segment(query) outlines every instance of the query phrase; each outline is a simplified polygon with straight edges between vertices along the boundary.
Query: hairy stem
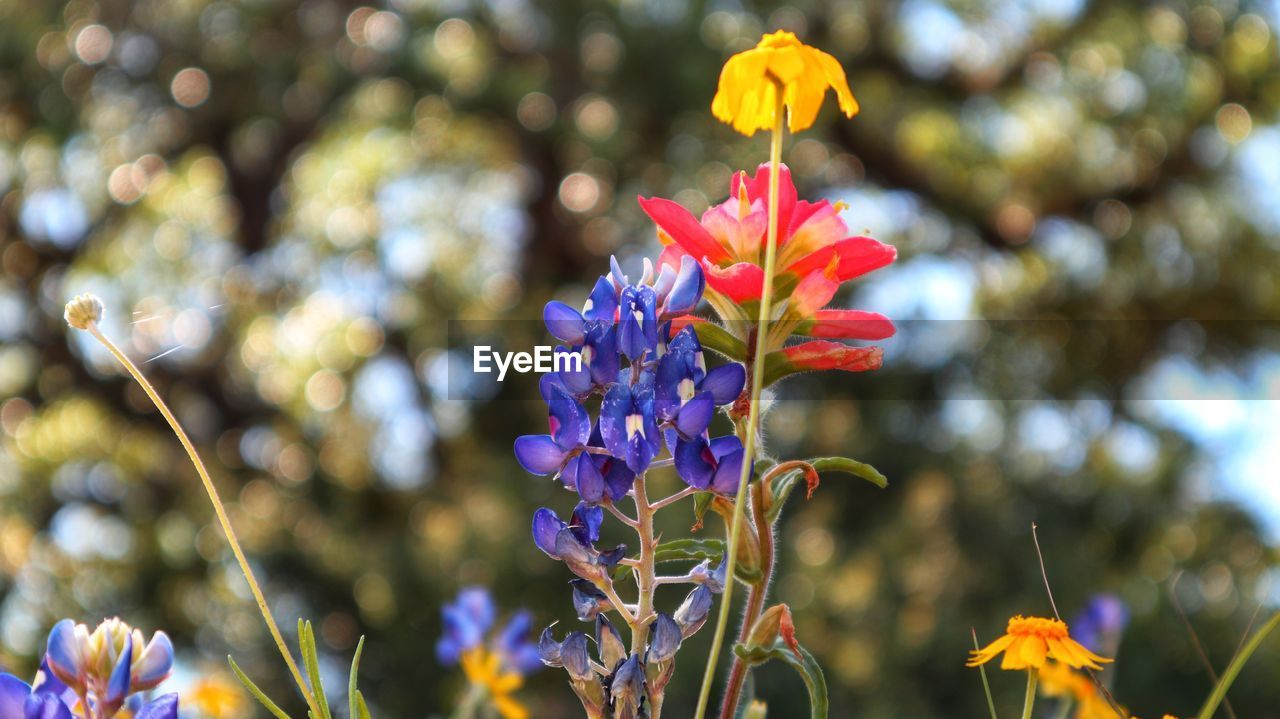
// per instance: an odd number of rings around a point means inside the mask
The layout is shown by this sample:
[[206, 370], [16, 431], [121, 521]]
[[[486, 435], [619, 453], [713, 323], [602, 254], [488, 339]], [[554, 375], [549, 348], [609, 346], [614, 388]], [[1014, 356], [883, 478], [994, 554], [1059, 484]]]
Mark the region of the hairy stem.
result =
[[[761, 561], [761, 577], [759, 582], [751, 587], [743, 617], [739, 637], [739, 642], [745, 642], [753, 626], [763, 612], [771, 582], [774, 563], [774, 531], [767, 521], [763, 498], [764, 482], [756, 484], [751, 497], [753, 518], [759, 538]], [[720, 713], [721, 719], [732, 719], [736, 714], [740, 699], [750, 667], [741, 657], [735, 656], [726, 687]]]
[[640, 543], [640, 558], [636, 573], [638, 589], [638, 604], [635, 621], [632, 627], [631, 640], [631, 650], [633, 654], [643, 655], [649, 632], [650, 617], [653, 613], [656, 571], [654, 529], [654, 515], [655, 511], [648, 501], [645, 475], [641, 474], [636, 478], [633, 491], [638, 521], [637, 532]]
[[85, 329], [118, 360], [141, 387], [168, 423], [192, 462], [212, 504], [218, 521], [255, 600], [266, 625], [313, 716], [320, 717], [322, 713], [312, 692], [306, 683], [281, 633], [253, 571], [247, 560], [218, 492], [205, 466], [188, 436], [162, 398], [132, 360], [101, 332], [96, 323], [90, 322]]
[[712, 688], [719, 656], [722, 650], [731, 608], [738, 548], [743, 524], [743, 506], [755, 459], [760, 423], [760, 400], [763, 388], [766, 341], [772, 309], [773, 280], [777, 252], [779, 179], [783, 134], [783, 118], [785, 113], [783, 88], [778, 83], [775, 87], [776, 101], [774, 127], [771, 135], [768, 219], [760, 310], [755, 337], [751, 370], [751, 385], [743, 464], [735, 497], [727, 554], [727, 580], [719, 609], [711, 647], [694, 718], [704, 719]]

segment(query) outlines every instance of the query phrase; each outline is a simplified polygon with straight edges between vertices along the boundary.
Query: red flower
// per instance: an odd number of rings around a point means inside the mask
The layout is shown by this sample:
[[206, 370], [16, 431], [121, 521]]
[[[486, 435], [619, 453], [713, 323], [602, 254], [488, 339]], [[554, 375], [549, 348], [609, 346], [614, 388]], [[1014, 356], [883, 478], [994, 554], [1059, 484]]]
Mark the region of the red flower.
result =
[[[896, 248], [867, 237], [849, 236], [837, 203], [799, 201], [788, 167], [780, 167], [778, 221], [779, 227], [773, 302], [778, 309], [766, 343], [766, 351], [779, 350], [793, 333], [815, 337], [876, 340], [892, 336], [894, 329], [891, 320], [873, 312], [824, 309], [842, 284], [889, 264], [896, 258]], [[753, 178], [742, 171], [732, 177], [729, 199], [707, 210], [699, 220], [674, 201], [658, 198], [638, 198], [642, 208], [656, 224], [665, 248], [658, 263], [678, 265], [682, 255], [692, 256], [702, 264], [707, 283], [706, 297], [731, 331], [745, 341], [756, 318], [764, 284], [764, 257], [768, 218], [769, 164], [761, 164]], [[797, 346], [825, 356], [793, 357], [806, 369], [872, 369], [878, 366], [878, 354], [828, 341]]]

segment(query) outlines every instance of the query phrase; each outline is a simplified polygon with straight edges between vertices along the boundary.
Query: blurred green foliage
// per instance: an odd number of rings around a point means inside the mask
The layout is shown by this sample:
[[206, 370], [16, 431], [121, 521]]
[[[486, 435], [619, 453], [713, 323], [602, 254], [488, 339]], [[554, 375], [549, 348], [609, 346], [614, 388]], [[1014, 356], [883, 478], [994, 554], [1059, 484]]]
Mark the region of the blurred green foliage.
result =
[[[1095, 324], [1031, 323], [989, 335], [970, 324], [949, 344], [913, 343], [909, 322], [873, 376], [794, 379], [768, 419], [772, 450], [781, 456], [845, 454], [873, 463], [892, 480], [887, 491], [831, 480], [785, 518], [776, 596], [794, 608], [800, 637], [827, 668], [834, 717], [984, 717], [978, 676], [963, 667], [971, 630], [993, 637], [1011, 613], [1049, 611], [1029, 534], [1036, 520], [1058, 603], [1068, 615], [1097, 590], [1120, 593], [1135, 612], [1113, 676], [1118, 697], [1140, 715], [1192, 712], [1211, 686], [1167, 593], [1173, 584], [1213, 663], [1224, 667], [1266, 591], [1276, 554], [1249, 508], [1227, 502], [1202, 444], [1127, 394], [1170, 358], [1241, 376], [1275, 357], [1280, 217], [1280, 58], [1275, 1], [799, 0], [795, 4], [652, 1], [396, 0], [374, 7], [338, 0], [0, 2], [0, 663], [29, 671], [54, 619], [120, 614], [142, 628], [166, 628], [194, 670], [231, 651], [273, 697], [289, 687], [190, 469], [146, 400], [93, 345], [68, 336], [59, 316], [68, 296], [93, 290], [108, 303], [107, 331], [145, 364], [210, 461], [281, 616], [313, 616], [333, 680], [363, 632], [365, 693], [378, 716], [421, 716], [447, 707], [460, 683], [432, 662], [440, 603], [465, 583], [484, 583], [547, 623], [571, 617], [565, 574], [527, 541], [526, 521], [537, 504], [569, 505], [551, 484], [524, 476], [509, 455], [514, 436], [542, 430], [544, 419], [532, 382], [508, 382], [496, 396], [449, 397], [446, 319], [466, 319], [529, 344], [542, 339], [530, 322], [513, 331], [497, 319], [533, 319], [550, 296], [576, 297], [615, 252], [631, 267], [657, 246], [632, 197], [663, 194], [699, 211], [726, 195], [730, 174], [762, 161], [766, 139], [742, 140], [707, 111], [722, 58], [781, 26], [842, 60], [864, 111], [850, 123], [831, 114], [786, 150], [803, 195], [848, 199], [847, 222], [899, 247], [903, 259], [868, 283], [854, 304], [905, 319], [1089, 319]], [[1271, 642], [1230, 694], [1240, 717], [1272, 716], [1280, 650]], [[774, 700], [770, 718], [800, 717], [799, 679], [784, 670], [757, 672], [757, 694]], [[550, 671], [525, 690], [536, 716], [573, 716], [573, 698]], [[699, 671], [686, 668], [668, 693], [676, 716], [692, 703]], [[992, 675], [998, 708], [1015, 711], [1021, 682]]]

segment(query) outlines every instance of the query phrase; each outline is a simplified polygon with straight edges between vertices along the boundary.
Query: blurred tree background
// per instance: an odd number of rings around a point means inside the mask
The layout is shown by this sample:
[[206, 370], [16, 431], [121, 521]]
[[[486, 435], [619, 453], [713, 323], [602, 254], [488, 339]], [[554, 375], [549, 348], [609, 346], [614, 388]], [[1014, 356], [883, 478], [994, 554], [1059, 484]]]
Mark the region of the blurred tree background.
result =
[[[536, 612], [538, 626], [572, 618], [563, 568], [538, 554], [525, 530], [534, 506], [572, 504], [548, 482], [527, 478], [509, 455], [515, 435], [543, 431], [545, 412], [528, 380], [462, 398], [450, 391], [446, 320], [544, 342], [533, 320], [553, 295], [577, 303], [613, 253], [630, 269], [657, 252], [656, 234], [633, 201], [636, 194], [671, 196], [697, 213], [726, 196], [730, 174], [764, 159], [766, 138], [743, 139], [713, 120], [708, 109], [722, 59], [776, 28], [791, 29], [844, 62], [863, 112], [849, 123], [829, 112], [785, 152], [803, 196], [846, 200], [848, 224], [899, 247], [900, 261], [862, 282], [847, 303], [904, 320], [880, 373], [790, 381], [768, 423], [773, 450], [785, 456], [843, 453], [875, 464], [892, 480], [888, 490], [831, 480], [787, 511], [776, 595], [796, 609], [800, 636], [826, 665], [835, 717], [982, 717], [986, 711], [977, 674], [962, 667], [972, 628], [990, 639], [1012, 613], [1049, 613], [1029, 528], [1036, 521], [1059, 607], [1070, 615], [1095, 591], [1118, 593], [1134, 613], [1113, 677], [1117, 696], [1141, 716], [1193, 713], [1211, 684], [1169, 595], [1173, 590], [1215, 666], [1223, 668], [1261, 603], [1273, 605], [1280, 490], [1280, 391], [1275, 319], [1280, 312], [1280, 4], [1273, 0], [798, 0], [790, 5], [713, 0], [393, 0], [372, 6], [341, 0], [0, 1], [0, 664], [29, 673], [56, 618], [113, 615], [173, 634], [187, 674], [219, 670], [230, 652], [280, 698], [289, 685], [190, 468], [158, 415], [101, 351], [65, 330], [61, 306], [73, 293], [95, 291], [109, 307], [105, 329], [145, 364], [208, 458], [281, 617], [313, 617], [337, 678], [359, 635], [368, 633], [363, 686], [382, 717], [443, 714], [461, 681], [433, 661], [439, 606], [463, 584], [481, 583]], [[1240, 717], [1276, 717], [1280, 646], [1274, 640], [1244, 672], [1230, 696]], [[773, 718], [805, 717], [797, 678], [774, 666], [757, 674]], [[524, 693], [537, 717], [570, 717], [577, 711], [559, 672], [543, 672]], [[669, 711], [689, 713], [706, 649], [706, 632], [685, 653]], [[1021, 701], [1021, 681], [993, 675], [997, 700], [1008, 714]]]

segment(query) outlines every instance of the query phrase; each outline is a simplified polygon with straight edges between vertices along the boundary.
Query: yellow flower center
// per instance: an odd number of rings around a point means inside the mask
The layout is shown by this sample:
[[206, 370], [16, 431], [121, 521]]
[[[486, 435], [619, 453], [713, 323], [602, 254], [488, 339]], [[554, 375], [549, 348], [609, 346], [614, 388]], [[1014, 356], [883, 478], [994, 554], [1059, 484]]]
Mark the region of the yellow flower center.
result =
[[1068, 626], [1061, 620], [1036, 617], [1023, 617], [1019, 615], [1010, 619], [1008, 623], [1006, 633], [1013, 636], [1028, 637], [1037, 637], [1048, 640], [1048, 639], [1063, 640], [1069, 638]]
[[794, 33], [788, 31], [781, 30], [764, 35], [756, 47], [766, 48], [777, 48], [793, 46], [799, 46], [802, 44]]

